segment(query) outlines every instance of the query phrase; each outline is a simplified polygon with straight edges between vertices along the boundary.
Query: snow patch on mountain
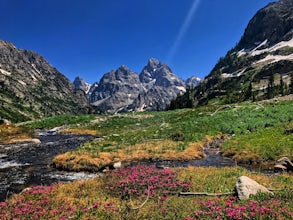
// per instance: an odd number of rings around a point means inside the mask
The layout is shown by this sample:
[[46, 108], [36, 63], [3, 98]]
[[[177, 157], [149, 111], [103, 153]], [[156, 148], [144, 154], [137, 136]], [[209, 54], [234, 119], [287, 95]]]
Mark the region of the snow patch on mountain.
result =
[[4, 75], [9, 76], [11, 75], [11, 72], [6, 71], [2, 69], [0, 69], [0, 73]]
[[276, 55], [272, 55], [270, 54], [268, 55], [264, 58], [254, 63], [255, 64], [266, 62], [273, 63], [283, 60], [293, 60], [293, 54], [287, 55], [288, 56]]
[[251, 50], [243, 48], [243, 49], [237, 52], [237, 56], [239, 57], [248, 54], [252, 56], [256, 56], [265, 53], [270, 53], [278, 50], [285, 47], [293, 47], [293, 37], [291, 40], [287, 41], [282, 41], [272, 46], [267, 48], [261, 49], [260, 48], [264, 47], [268, 42], [268, 40], [267, 39], [261, 43], [255, 48]]

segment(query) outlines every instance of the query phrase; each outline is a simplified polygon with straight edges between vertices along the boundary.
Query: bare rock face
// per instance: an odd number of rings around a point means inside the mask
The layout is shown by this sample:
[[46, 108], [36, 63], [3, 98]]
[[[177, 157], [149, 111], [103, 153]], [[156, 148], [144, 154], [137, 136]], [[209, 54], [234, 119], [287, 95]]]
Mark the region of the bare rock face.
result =
[[193, 76], [189, 77], [186, 81], [186, 87], [190, 89], [192, 89], [196, 87], [202, 80], [202, 79], [196, 76]]
[[174, 74], [172, 70], [165, 64], [154, 58], [150, 58], [147, 65], [143, 69], [139, 77], [142, 83], [144, 88], [144, 92], [139, 94], [141, 95], [134, 101], [134, 105], [131, 106], [135, 111], [152, 110], [165, 110], [166, 106], [170, 104], [171, 100], [175, 99], [178, 94], [183, 94], [186, 90], [185, 86], [185, 82]]
[[[228, 103], [239, 102], [250, 100], [261, 100], [271, 98], [272, 94], [269, 94], [267, 87], [270, 78], [275, 79], [274, 85], [279, 85], [281, 76], [285, 87], [289, 87], [292, 78], [293, 60], [293, 0], [279, 0], [271, 3], [257, 12], [250, 21], [245, 30], [242, 37], [235, 47], [228, 51], [226, 55], [220, 59], [209, 74], [194, 91], [194, 102], [199, 104], [204, 104], [209, 100], [220, 97]], [[289, 92], [287, 88], [286, 93]]]
[[142, 90], [142, 86], [137, 73], [133, 72], [125, 66], [123, 64], [118, 70], [114, 70], [110, 72], [105, 74], [100, 81], [98, 86], [92, 92], [89, 98], [90, 103], [94, 106], [96, 111], [100, 113], [115, 113], [123, 111], [124, 108], [132, 103]]
[[91, 87], [91, 85], [83, 80], [81, 77], [76, 77], [73, 82], [73, 86], [74, 85], [76, 89], [79, 89], [83, 91], [87, 94], [89, 91]]
[[89, 96], [89, 100], [92, 105], [95, 106], [95, 110], [100, 113], [114, 113], [134, 111], [159, 110], [164, 110], [166, 107], [177, 95], [185, 92], [185, 82], [181, 79], [177, 77], [167, 65], [153, 58], [151, 58], [143, 69], [140, 75], [130, 70], [125, 66], [121, 66], [118, 70], [114, 70], [104, 75], [98, 84], [98, 86], [90, 90]]
[[72, 114], [87, 113], [89, 106], [85, 94], [81, 91], [75, 89], [73, 84], [62, 74], [48, 63], [44, 58], [35, 52], [16, 48], [13, 44], [0, 40], [0, 118], [7, 119], [15, 122], [28, 120], [45, 116], [60, 114]]
[[238, 196], [239, 199], [241, 200], [248, 199], [250, 195], [255, 195], [260, 192], [264, 193], [268, 193], [273, 194], [267, 188], [259, 184], [255, 181], [246, 176], [242, 176], [238, 178], [236, 184], [236, 189]]
[[271, 3], [262, 9], [258, 11], [255, 15], [250, 21], [247, 27], [243, 36], [238, 44], [237, 48], [241, 49], [244, 48], [254, 48], [258, 42], [262, 42], [267, 39], [267, 45], [271, 46], [281, 41], [287, 41], [291, 39], [293, 32], [293, 0], [281, 0], [276, 2]]

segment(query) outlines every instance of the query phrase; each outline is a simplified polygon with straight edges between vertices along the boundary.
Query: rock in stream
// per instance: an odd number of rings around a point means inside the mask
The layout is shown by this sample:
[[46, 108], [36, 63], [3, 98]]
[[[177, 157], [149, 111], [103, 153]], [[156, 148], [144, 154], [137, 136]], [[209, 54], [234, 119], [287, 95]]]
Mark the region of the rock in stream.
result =
[[40, 132], [39, 138], [42, 143], [28, 143], [4, 144], [0, 144], [0, 201], [3, 201], [12, 194], [20, 192], [25, 188], [34, 185], [47, 185], [61, 181], [69, 181], [93, 178], [97, 176], [97, 174], [92, 174], [80, 172], [81, 173], [74, 173], [59, 171], [50, 167], [52, 160], [55, 156], [75, 149], [84, 143], [92, 140], [96, 137], [89, 135], [83, 135], [63, 134], [48, 132]]

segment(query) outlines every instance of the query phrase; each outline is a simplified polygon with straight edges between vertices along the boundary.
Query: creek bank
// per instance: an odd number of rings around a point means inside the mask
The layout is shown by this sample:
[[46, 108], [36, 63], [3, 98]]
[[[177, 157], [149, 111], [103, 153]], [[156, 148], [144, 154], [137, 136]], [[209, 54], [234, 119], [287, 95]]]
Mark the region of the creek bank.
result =
[[17, 193], [28, 187], [35, 185], [49, 185], [56, 182], [63, 181], [70, 181], [82, 179], [87, 179], [95, 177], [99, 175], [83, 172], [70, 172], [58, 171], [50, 166], [52, 160], [55, 156], [75, 149], [84, 143], [97, 138], [91, 135], [82, 135], [62, 134], [54, 132], [47, 132], [43, 131], [39, 133], [40, 143], [26, 142], [27, 143], [0, 144], [0, 201], [3, 201], [12, 194]]

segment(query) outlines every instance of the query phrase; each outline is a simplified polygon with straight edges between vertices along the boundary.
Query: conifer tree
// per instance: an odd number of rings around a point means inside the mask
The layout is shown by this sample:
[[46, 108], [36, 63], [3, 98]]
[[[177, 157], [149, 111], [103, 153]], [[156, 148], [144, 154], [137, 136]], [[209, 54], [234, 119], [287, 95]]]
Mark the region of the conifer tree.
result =
[[280, 75], [280, 93], [283, 97], [285, 93], [284, 90], [284, 84], [282, 75]]
[[291, 77], [289, 91], [290, 89], [290, 93], [293, 94], [293, 72], [291, 72], [290, 77]]
[[274, 75], [272, 74], [269, 79], [267, 91], [267, 98], [270, 99], [274, 97]]

